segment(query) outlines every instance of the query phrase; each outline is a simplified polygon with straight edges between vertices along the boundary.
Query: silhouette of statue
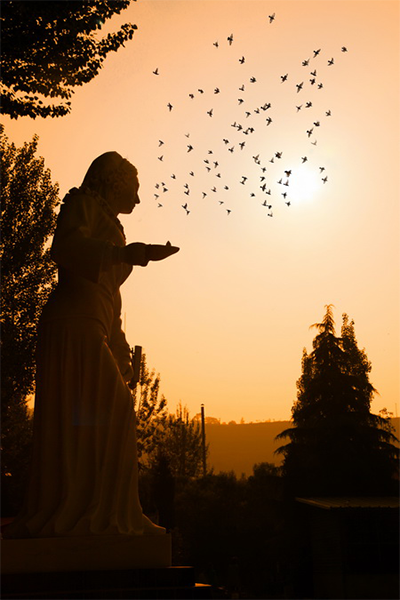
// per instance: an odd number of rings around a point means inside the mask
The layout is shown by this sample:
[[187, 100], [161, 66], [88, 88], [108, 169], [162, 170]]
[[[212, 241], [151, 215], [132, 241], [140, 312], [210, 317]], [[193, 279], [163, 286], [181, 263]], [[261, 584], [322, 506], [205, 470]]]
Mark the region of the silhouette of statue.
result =
[[80, 188], [72, 188], [64, 199], [59, 215], [51, 251], [59, 269], [58, 283], [41, 315], [38, 334], [37, 365], [33, 450], [30, 476], [22, 511], [4, 533], [5, 538], [29, 538], [63, 536], [164, 534], [165, 529], [154, 524], [143, 514], [138, 495], [138, 476], [135, 421], [132, 397], [127, 383], [132, 377], [130, 350], [121, 327], [121, 304], [120, 287], [130, 274], [134, 265], [146, 266], [148, 262], [164, 259], [180, 250], [170, 245], [125, 244], [124, 230], [117, 217], [119, 213], [129, 214], [140, 201], [138, 195], [139, 185], [136, 168], [116, 152], [107, 152], [93, 161]]

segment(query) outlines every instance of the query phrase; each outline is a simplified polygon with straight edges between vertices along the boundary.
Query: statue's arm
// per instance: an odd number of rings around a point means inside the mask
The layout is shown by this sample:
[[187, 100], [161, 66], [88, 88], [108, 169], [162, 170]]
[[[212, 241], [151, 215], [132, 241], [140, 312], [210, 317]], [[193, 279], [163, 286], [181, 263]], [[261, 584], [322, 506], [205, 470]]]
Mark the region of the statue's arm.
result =
[[121, 295], [119, 291], [115, 294], [114, 303], [114, 317], [112, 327], [111, 336], [109, 344], [111, 350], [120, 370], [123, 379], [127, 382], [131, 380], [133, 376], [133, 372], [131, 360], [130, 348], [126, 340], [124, 332], [122, 331], [121, 310]]
[[96, 202], [92, 197], [81, 194], [71, 194], [66, 203], [62, 205], [58, 219], [51, 250], [51, 256], [58, 265], [66, 268], [96, 283], [98, 282], [101, 272], [110, 268], [112, 264], [112, 254], [114, 246], [111, 242], [93, 237], [94, 226], [99, 216], [99, 209]]

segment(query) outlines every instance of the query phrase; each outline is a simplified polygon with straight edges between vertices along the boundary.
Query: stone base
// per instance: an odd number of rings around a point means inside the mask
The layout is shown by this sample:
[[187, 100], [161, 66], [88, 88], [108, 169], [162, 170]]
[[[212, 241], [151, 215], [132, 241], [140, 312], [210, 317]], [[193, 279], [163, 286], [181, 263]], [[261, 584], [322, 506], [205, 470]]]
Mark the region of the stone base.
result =
[[1, 565], [3, 574], [39, 573], [114, 570], [160, 568], [166, 568], [171, 566], [171, 537], [169, 533], [164, 535], [71, 537], [23, 539], [2, 539]]
[[151, 599], [211, 599], [211, 585], [195, 584], [194, 568], [182, 566], [159, 569], [138, 569], [118, 571], [107, 570], [55, 573], [56, 572], [42, 573], [8, 574], [2, 576], [2, 598], [12, 600], [73, 600], [77, 599], [94, 600], [119, 600], [134, 599], [138, 600]]

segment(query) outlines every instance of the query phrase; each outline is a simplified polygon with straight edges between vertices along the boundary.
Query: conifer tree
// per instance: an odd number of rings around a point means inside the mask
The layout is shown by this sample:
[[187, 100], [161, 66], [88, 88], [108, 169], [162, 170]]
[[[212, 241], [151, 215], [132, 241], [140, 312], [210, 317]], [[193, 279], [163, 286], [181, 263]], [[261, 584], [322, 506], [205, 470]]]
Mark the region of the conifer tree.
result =
[[370, 412], [371, 400], [376, 392], [369, 380], [371, 365], [364, 350], [358, 348], [353, 322], [344, 313], [340, 338], [336, 337], [332, 305], [328, 305], [322, 322], [314, 325], [318, 331], [313, 343], [313, 350], [309, 355], [304, 348], [302, 362], [302, 374], [297, 383], [297, 399], [292, 409], [293, 428], [287, 429], [277, 436], [278, 439], [289, 438], [290, 442], [276, 450], [284, 455], [283, 472], [290, 491], [297, 495], [387, 495], [395, 492], [396, 486], [394, 478], [397, 466], [398, 450], [393, 444], [396, 440], [388, 419]]

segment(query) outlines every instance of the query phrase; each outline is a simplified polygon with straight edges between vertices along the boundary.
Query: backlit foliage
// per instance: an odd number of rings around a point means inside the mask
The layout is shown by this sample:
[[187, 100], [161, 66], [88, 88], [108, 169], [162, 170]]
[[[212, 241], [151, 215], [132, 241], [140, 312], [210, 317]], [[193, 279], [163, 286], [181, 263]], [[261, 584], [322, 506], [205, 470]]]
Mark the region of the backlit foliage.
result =
[[[1, 64], [1, 96], [2, 112], [16, 118], [21, 116], [38, 117], [56, 117], [68, 114], [71, 109], [71, 99], [75, 88], [92, 80], [99, 72], [108, 53], [117, 50], [133, 37], [137, 25], [123, 24], [119, 30], [103, 37], [99, 36], [99, 32], [106, 21], [130, 6], [130, 0], [50, 1], [23, 1], [2, 1], [0, 22], [2, 33]], [[59, 100], [58, 104], [53, 104], [55, 98]]]

